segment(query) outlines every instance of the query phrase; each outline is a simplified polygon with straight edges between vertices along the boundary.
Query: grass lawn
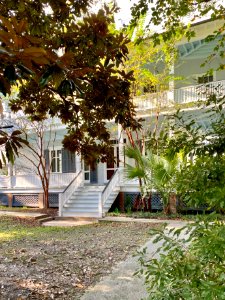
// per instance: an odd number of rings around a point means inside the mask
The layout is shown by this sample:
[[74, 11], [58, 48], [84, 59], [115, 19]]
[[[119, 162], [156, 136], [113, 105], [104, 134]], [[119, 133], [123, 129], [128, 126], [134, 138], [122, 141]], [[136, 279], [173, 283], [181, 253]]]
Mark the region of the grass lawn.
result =
[[[191, 213], [181, 213], [165, 215], [163, 212], [140, 212], [142, 211], [130, 212], [122, 213], [118, 211], [113, 212], [107, 213], [108, 216], [119, 216], [137, 218], [155, 219], [164, 220], [181, 220], [194, 221], [196, 220], [198, 216], [204, 217], [204, 215], [207, 216], [211, 213], [206, 211], [205, 214], [202, 212], [196, 212], [198, 211]], [[215, 218], [219, 220], [225, 220], [225, 214], [213, 213]]]
[[37, 222], [32, 219], [27, 218], [5, 217], [0, 217], [0, 299], [79, 299], [87, 287], [98, 281], [101, 277], [110, 273], [112, 267], [118, 262], [125, 259], [128, 255], [134, 253], [136, 249], [148, 239], [148, 232], [150, 228], [160, 226], [155, 224], [137, 223], [102, 223], [85, 226], [67, 228], [45, 227], [39, 226]]

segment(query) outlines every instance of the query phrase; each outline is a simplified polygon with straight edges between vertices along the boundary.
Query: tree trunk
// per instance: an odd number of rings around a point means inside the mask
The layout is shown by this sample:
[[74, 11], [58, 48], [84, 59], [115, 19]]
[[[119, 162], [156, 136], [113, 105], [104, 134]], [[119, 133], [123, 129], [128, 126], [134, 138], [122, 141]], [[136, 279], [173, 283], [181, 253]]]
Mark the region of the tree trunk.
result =
[[49, 181], [47, 177], [46, 177], [42, 179], [42, 186], [43, 190], [44, 194], [43, 192], [44, 202], [43, 200], [44, 204], [44, 209], [48, 209], [49, 207]]
[[47, 190], [44, 190], [44, 209], [48, 209], [49, 207], [49, 198], [48, 187]]
[[177, 213], [177, 201], [176, 194], [174, 193], [170, 193], [169, 200], [169, 207], [170, 213], [175, 214]]
[[176, 194], [174, 193], [170, 193], [168, 199], [168, 203], [164, 205], [163, 212], [167, 215], [171, 214], [175, 214], [177, 213], [176, 198]]
[[152, 196], [152, 192], [151, 191], [148, 195], [147, 203], [148, 209], [147, 210], [151, 212], [152, 208], [151, 205]]

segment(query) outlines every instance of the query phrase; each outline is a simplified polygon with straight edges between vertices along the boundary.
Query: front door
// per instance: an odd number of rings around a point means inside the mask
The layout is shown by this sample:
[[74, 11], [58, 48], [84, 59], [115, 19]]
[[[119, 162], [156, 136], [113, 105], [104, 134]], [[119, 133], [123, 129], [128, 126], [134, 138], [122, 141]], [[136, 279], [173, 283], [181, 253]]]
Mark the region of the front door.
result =
[[116, 170], [119, 166], [119, 147], [120, 146], [116, 145], [112, 147], [111, 150], [112, 154], [111, 152], [112, 157], [108, 159], [106, 165], [106, 178], [107, 182], [113, 175]]
[[83, 161], [83, 165], [84, 175], [84, 182], [86, 183], [90, 183], [90, 165], [86, 163]]
[[90, 165], [84, 162], [83, 162], [84, 178], [85, 183], [96, 183], [98, 182], [97, 171], [97, 165], [96, 163], [92, 169], [90, 166]]

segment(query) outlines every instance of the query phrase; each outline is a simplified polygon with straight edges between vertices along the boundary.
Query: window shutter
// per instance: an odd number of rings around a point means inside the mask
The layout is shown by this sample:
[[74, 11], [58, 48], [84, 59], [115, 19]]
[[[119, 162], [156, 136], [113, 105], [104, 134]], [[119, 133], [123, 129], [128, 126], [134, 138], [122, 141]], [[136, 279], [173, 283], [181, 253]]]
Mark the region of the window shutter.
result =
[[76, 172], [76, 166], [75, 153], [73, 153], [68, 150], [64, 148], [62, 150], [62, 173], [72, 173]]
[[45, 167], [48, 171], [50, 165], [49, 158], [49, 150], [48, 149], [44, 149], [44, 155], [45, 163]]

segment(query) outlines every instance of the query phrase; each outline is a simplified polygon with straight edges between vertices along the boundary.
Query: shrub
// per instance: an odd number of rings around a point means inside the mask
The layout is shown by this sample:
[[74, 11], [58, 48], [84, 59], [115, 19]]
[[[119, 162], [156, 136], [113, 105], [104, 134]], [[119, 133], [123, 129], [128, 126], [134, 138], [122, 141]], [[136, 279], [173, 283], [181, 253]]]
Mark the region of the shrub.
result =
[[209, 222], [209, 219], [199, 219], [198, 221], [180, 229], [175, 229], [165, 232], [165, 230], [152, 231], [154, 238], [154, 243], [161, 242], [157, 250], [159, 254], [159, 259], [155, 258], [147, 259], [145, 250], [139, 253], [140, 257], [141, 269], [136, 273], [144, 275], [146, 284], [150, 299], [165, 300], [170, 299], [198, 300], [196, 299], [220, 300], [225, 299], [225, 227], [223, 222], [219, 221]]

